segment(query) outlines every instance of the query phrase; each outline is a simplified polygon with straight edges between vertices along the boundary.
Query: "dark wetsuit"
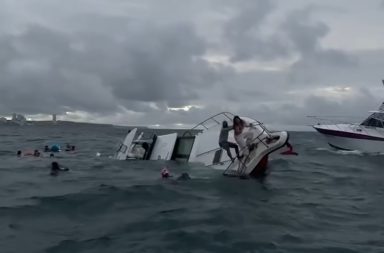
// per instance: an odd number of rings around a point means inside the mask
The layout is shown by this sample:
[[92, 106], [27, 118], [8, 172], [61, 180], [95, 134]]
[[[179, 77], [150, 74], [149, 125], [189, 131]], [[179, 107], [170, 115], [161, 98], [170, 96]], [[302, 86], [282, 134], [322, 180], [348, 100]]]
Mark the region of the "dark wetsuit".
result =
[[232, 159], [233, 159], [232, 154], [231, 156], [230, 148], [234, 148], [236, 153], [237, 157], [239, 157], [239, 151], [238, 147], [235, 143], [229, 142], [228, 141], [229, 131], [233, 129], [233, 127], [231, 126], [229, 127], [222, 127], [219, 138], [219, 146], [225, 150], [226, 150], [228, 156]]

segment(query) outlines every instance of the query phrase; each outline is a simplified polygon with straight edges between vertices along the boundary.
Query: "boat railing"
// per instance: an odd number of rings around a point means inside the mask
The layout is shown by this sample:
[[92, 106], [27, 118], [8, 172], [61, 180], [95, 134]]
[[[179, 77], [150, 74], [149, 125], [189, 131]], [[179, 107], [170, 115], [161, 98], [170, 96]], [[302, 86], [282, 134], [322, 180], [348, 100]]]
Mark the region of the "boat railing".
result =
[[[229, 112], [221, 112], [210, 117], [199, 123], [190, 129], [184, 132], [182, 136], [193, 136], [196, 130], [208, 130], [211, 128], [221, 126], [223, 120], [232, 121], [235, 115]], [[248, 140], [249, 143], [254, 144], [262, 143], [265, 147], [269, 147], [264, 141], [267, 137], [271, 137], [271, 132], [265, 127], [263, 123], [253, 119], [247, 118], [248, 119], [247, 123], [250, 124], [250, 129], [258, 129], [257, 135], [250, 140]], [[199, 154], [196, 156], [198, 157], [206, 155], [217, 151], [221, 149], [220, 147], [217, 147]], [[250, 147], [247, 146], [240, 149], [241, 152]]]
[[[223, 120], [227, 120], [232, 121], [235, 115], [229, 112], [221, 112], [210, 117], [199, 123], [190, 129], [184, 132], [182, 136], [193, 135], [192, 132], [199, 129], [202, 130], [207, 130], [213, 127], [218, 127], [216, 126], [221, 125]], [[255, 129], [258, 125], [262, 130], [262, 133], [267, 133], [270, 137], [270, 133], [263, 123], [253, 119], [251, 119], [252, 121], [246, 123], [250, 123]], [[209, 124], [214, 124], [212, 125], [207, 125]]]
[[326, 125], [348, 124], [352, 125], [353, 124], [359, 124], [357, 123], [352, 123], [351, 121], [352, 119], [357, 120], [361, 119], [359, 118], [361, 117], [345, 116], [307, 116], [307, 118], [310, 118], [317, 121], [317, 124]]
[[[261, 142], [265, 147], [267, 147], [269, 146], [265, 143], [264, 143], [263, 139], [266, 139], [264, 138], [262, 139], [260, 138], [265, 132], [269, 138], [271, 138], [271, 134], [269, 132], [264, 126], [261, 122], [259, 125], [261, 127], [262, 131], [254, 138], [253, 138], [251, 142], [253, 143], [257, 140], [259, 141], [257, 142], [256, 143], [256, 144]], [[253, 127], [253, 123], [252, 125], [251, 129]]]
[[349, 120], [343, 120], [347, 118], [353, 119], [351, 118], [357, 119], [357, 117], [345, 117], [344, 115], [344, 119], [342, 116], [307, 116], [307, 117], [317, 121], [316, 125], [321, 125], [325, 126], [330, 125], [328, 126], [333, 126], [342, 131], [346, 129], [343, 128], [339, 126], [342, 125], [348, 125], [352, 126], [357, 125], [361, 125], [358, 123], [351, 123], [351, 121]]
[[215, 148], [204, 152], [197, 155], [195, 156], [198, 157], [203, 156], [212, 152], [215, 152], [221, 149], [221, 147], [217, 148]]
[[[268, 145], [264, 142], [265, 136], [264, 138], [260, 138], [264, 135], [262, 134], [266, 134], [270, 139], [272, 137], [268, 130], [264, 127], [262, 123], [258, 122], [256, 125], [256, 123], [252, 123], [250, 127], [252, 130], [252, 128], [256, 128], [256, 126], [260, 126], [262, 130], [256, 137], [252, 138], [249, 142], [252, 144], [256, 144], [261, 143], [266, 147], [268, 147]], [[202, 156], [208, 154], [212, 152], [215, 152], [221, 149], [221, 147], [218, 147], [204, 152], [197, 155], [197, 157]], [[238, 150], [241, 152], [242, 152], [250, 147], [246, 146]]]
[[[232, 121], [232, 120], [235, 115], [229, 112], [223, 112], [216, 114], [199, 123], [190, 129], [184, 132], [182, 136], [186, 136], [188, 135], [192, 136], [193, 134], [191, 133], [195, 130], [207, 130], [218, 125], [220, 125], [222, 124], [222, 120], [227, 120]], [[207, 125], [209, 124], [214, 124], [212, 125]]]

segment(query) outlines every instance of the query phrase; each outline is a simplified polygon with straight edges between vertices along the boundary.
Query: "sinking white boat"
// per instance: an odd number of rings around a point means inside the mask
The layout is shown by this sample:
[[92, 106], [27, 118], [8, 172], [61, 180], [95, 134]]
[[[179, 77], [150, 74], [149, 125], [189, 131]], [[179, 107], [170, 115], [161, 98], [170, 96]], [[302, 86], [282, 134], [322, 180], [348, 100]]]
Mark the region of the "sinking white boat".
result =
[[[270, 132], [261, 122], [245, 117], [239, 117], [251, 126], [242, 130], [250, 133], [251, 138], [246, 140], [248, 145], [244, 150], [240, 150], [243, 154], [243, 158], [232, 161], [224, 150], [218, 146], [219, 137], [223, 121], [232, 122], [234, 115], [227, 112], [223, 112], [208, 118], [191, 129], [184, 132], [180, 135], [174, 133], [163, 135], [155, 135], [150, 139], [139, 139], [133, 140], [133, 137], [136, 133], [136, 129], [132, 130], [127, 136], [123, 144], [117, 153], [118, 159], [127, 159], [160, 160], [172, 160], [203, 164], [215, 168], [224, 170], [224, 175], [231, 176], [259, 176], [265, 172], [268, 161], [268, 155], [286, 146], [290, 135], [285, 131]], [[230, 131], [228, 141], [235, 142], [233, 131]]]
[[123, 142], [120, 146], [115, 155], [115, 159], [120, 160], [125, 160], [129, 154], [131, 150], [131, 146], [136, 134], [137, 130], [137, 128], [133, 128], [135, 129], [130, 130], [125, 138]]

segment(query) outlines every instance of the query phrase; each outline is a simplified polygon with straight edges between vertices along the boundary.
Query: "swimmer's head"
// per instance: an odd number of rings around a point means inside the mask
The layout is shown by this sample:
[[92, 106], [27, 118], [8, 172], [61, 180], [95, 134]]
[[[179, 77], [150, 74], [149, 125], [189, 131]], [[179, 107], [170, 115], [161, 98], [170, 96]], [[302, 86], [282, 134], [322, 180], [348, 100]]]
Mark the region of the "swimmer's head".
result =
[[170, 174], [167, 168], [166, 167], [161, 170], [161, 174], [162, 178], [166, 178], [170, 177]]
[[51, 165], [51, 169], [52, 171], [56, 171], [60, 170], [60, 167], [58, 163], [56, 162], [52, 162]]

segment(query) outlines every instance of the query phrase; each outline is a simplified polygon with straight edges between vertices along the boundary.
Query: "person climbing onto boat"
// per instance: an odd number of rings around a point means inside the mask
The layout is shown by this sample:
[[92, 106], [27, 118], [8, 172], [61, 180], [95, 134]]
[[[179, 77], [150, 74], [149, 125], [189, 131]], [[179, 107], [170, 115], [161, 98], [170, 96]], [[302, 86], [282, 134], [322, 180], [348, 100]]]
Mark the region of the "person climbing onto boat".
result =
[[243, 131], [245, 127], [251, 127], [252, 125], [246, 122], [236, 115], [233, 119], [233, 124], [234, 134], [235, 140], [243, 154], [248, 154], [247, 142], [252, 141], [253, 137], [253, 133], [249, 131], [245, 132]]
[[233, 130], [233, 126], [228, 126], [228, 122], [227, 121], [223, 121], [222, 124], [222, 128], [219, 137], [219, 146], [224, 149], [227, 153], [228, 157], [233, 161], [234, 161], [234, 159], [230, 151], [230, 148], [234, 148], [236, 153], [237, 158], [240, 158], [239, 150], [238, 145], [234, 144], [236, 143], [230, 142], [228, 141], [229, 131]]

